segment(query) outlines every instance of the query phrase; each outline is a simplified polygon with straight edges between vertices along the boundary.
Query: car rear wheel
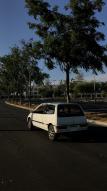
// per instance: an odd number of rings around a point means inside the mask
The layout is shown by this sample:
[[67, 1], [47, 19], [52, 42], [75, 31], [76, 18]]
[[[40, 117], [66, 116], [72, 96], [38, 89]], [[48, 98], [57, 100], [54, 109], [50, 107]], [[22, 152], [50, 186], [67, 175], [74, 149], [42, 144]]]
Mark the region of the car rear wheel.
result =
[[55, 132], [53, 125], [49, 125], [48, 130], [48, 136], [49, 140], [53, 141], [56, 140], [57, 136], [57, 134]]
[[31, 130], [33, 130], [33, 126], [32, 121], [29, 117], [28, 122], [27, 126], [28, 124], [28, 129]]

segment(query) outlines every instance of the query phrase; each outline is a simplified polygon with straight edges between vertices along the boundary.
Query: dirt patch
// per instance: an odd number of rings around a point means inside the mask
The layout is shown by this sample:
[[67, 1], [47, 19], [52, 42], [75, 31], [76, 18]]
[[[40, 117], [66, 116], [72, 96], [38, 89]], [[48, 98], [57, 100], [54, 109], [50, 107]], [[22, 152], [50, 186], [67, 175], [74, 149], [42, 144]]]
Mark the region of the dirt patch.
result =
[[103, 122], [107, 122], [107, 113], [95, 112], [86, 112], [85, 114], [88, 119], [93, 120], [98, 120]]

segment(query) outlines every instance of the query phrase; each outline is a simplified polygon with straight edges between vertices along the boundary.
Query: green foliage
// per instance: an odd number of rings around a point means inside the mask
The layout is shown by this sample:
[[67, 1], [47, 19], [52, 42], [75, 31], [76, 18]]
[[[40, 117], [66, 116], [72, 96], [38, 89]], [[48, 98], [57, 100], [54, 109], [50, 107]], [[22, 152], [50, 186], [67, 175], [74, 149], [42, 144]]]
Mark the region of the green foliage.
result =
[[28, 10], [29, 15], [33, 16], [35, 23], [29, 23], [29, 27], [35, 30], [36, 34], [40, 37], [42, 48], [42, 55], [45, 60], [46, 65], [51, 69], [57, 64], [59, 64], [62, 71], [66, 72], [67, 96], [69, 100], [69, 75], [70, 71], [78, 73], [78, 68], [82, 68], [86, 70], [86, 71], [91, 70], [95, 73], [102, 71], [103, 73], [103, 64], [107, 65], [107, 48], [99, 43], [104, 40], [104, 34], [98, 31], [98, 28], [105, 23], [99, 21], [95, 16], [95, 13], [101, 11], [104, 4], [103, 0], [70, 0], [68, 4], [69, 5], [65, 5], [66, 14], [59, 12], [58, 7], [52, 7], [50, 4], [43, 0], [26, 0], [26, 6]]
[[74, 93], [80, 93], [84, 94], [89, 93], [94, 93], [94, 82], [95, 84], [95, 90], [97, 93], [101, 93], [102, 87], [101, 89], [101, 84], [97, 82], [91, 81], [93, 82], [78, 82], [80, 83], [77, 82], [74, 87], [73, 90]]
[[48, 81], [45, 85], [38, 88], [38, 92], [41, 97], [64, 97], [65, 95], [65, 91], [66, 87], [64, 83], [61, 83], [57, 85], [51, 85]]
[[53, 90], [51, 84], [50, 86], [48, 85], [49, 86], [46, 85], [44, 86], [43, 86], [38, 89], [38, 93], [40, 96], [41, 97], [45, 97], [46, 98], [54, 96], [53, 95]]
[[40, 55], [41, 47], [39, 42], [35, 43], [34, 43], [31, 41], [26, 43], [25, 41], [22, 41], [22, 52], [23, 62], [25, 66], [26, 64], [26, 70], [25, 75], [26, 73], [26, 80], [28, 84], [29, 78], [30, 76], [31, 80], [32, 81], [33, 81], [37, 84], [42, 84], [44, 79], [47, 78], [49, 78], [49, 75], [48, 74], [43, 72], [38, 66], [38, 60], [40, 59]]
[[44, 80], [44, 79], [49, 77], [49, 75], [41, 71], [41, 70], [38, 66], [38, 61], [40, 48], [38, 51], [38, 44], [36, 44], [31, 41], [27, 42], [23, 41], [21, 42], [21, 46], [20, 48], [16, 46], [11, 48], [10, 54], [4, 56], [0, 58], [1, 67], [0, 70], [0, 81], [1, 89], [3, 89], [6, 93], [11, 94], [13, 93], [17, 95], [23, 95], [23, 91], [27, 91], [28, 93], [29, 87], [33, 81], [37, 84], [42, 84]]
[[105, 93], [107, 93], [107, 82], [103, 82], [102, 84], [101, 82], [101, 91]]
[[105, 52], [106, 52], [106, 48], [98, 43], [99, 41], [104, 40], [104, 35], [97, 30], [103, 23], [97, 20], [95, 16], [95, 12], [101, 11], [103, 4], [104, 4], [102, 0], [90, 1], [92, 0], [73, 0], [69, 2], [68, 8], [71, 13], [65, 15], [58, 12], [58, 9], [54, 10], [49, 3], [40, 0], [36, 1], [32, 0], [26, 0], [26, 5], [28, 9], [29, 14], [33, 16], [36, 22], [34, 24], [30, 23], [32, 27], [41, 38], [43, 45], [44, 56], [46, 60], [51, 60], [55, 63], [53, 59], [56, 59], [60, 65], [62, 70], [72, 70], [75, 72], [78, 66], [87, 70], [91, 69], [95, 72], [103, 70], [102, 63], [107, 64], [107, 60]]

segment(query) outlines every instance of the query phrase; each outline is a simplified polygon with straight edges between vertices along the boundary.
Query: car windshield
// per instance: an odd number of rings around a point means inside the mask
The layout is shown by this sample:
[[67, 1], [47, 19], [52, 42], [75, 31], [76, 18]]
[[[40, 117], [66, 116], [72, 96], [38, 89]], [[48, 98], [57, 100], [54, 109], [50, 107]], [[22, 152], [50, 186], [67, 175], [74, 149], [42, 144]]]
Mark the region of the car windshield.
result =
[[66, 117], [79, 116], [83, 116], [84, 114], [80, 107], [78, 105], [70, 104], [61, 104], [63, 105], [59, 105], [58, 108], [58, 117]]

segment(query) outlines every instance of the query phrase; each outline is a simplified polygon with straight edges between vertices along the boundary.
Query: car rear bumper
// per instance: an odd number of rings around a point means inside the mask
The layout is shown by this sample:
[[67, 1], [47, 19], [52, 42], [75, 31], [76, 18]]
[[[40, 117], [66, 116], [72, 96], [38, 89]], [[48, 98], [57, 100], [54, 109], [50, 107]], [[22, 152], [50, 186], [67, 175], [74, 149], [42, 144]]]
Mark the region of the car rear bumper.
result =
[[73, 132], [86, 131], [88, 130], [88, 125], [83, 127], [79, 126], [74, 126], [63, 128], [65, 127], [59, 128], [60, 127], [55, 127], [55, 132], [58, 133], [69, 133]]

